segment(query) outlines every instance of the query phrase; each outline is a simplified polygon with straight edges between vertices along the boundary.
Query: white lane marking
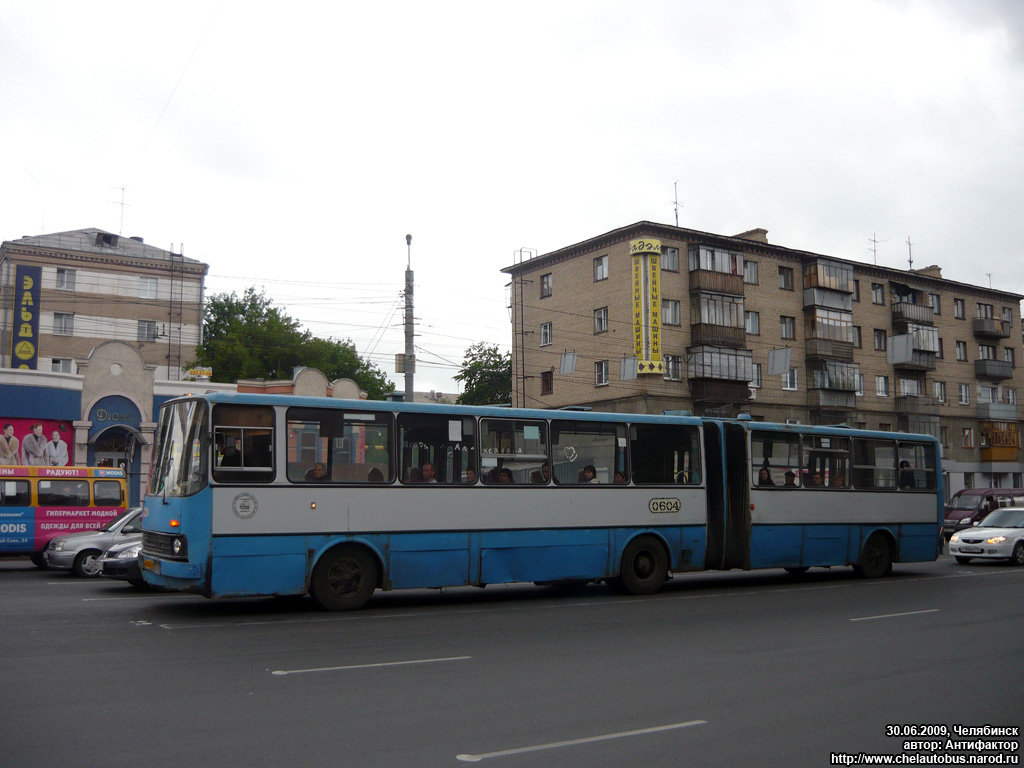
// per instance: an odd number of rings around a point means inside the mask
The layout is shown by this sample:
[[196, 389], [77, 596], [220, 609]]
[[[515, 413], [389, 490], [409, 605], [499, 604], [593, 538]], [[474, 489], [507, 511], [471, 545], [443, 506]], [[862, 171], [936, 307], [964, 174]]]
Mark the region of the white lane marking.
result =
[[517, 748], [481, 754], [457, 754], [457, 759], [464, 762], [477, 762], [486, 759], [584, 744], [634, 736], [643, 735], [706, 724], [705, 720], [695, 720], [686, 722], [603, 735]]
[[471, 656], [459, 656], [454, 657], [410, 660], [406, 661], [374, 663], [368, 664], [288, 670], [275, 670], [270, 673], [276, 676], [283, 676], [297, 674], [364, 669], [444, 662], [448, 662], [471, 659]]
[[889, 618], [917, 615], [936, 612], [940, 609], [929, 609], [917, 611], [880, 615], [848, 619], [852, 622]]

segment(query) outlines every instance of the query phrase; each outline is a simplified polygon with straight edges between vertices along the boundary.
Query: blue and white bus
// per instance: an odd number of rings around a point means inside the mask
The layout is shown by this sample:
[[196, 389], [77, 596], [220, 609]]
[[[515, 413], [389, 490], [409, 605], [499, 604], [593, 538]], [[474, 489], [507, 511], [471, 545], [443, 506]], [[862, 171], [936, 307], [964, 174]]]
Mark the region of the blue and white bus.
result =
[[150, 490], [144, 506], [142, 568], [147, 583], [214, 597], [311, 594], [324, 609], [341, 610], [362, 607], [377, 590], [521, 582], [550, 583], [603, 580], [631, 594], [653, 593], [673, 573], [704, 570], [783, 568], [796, 573], [818, 566], [851, 566], [867, 577], [888, 575], [894, 562], [934, 561], [940, 551], [943, 497], [938, 444], [932, 436], [693, 417], [431, 405], [213, 393], [170, 401], [161, 408]]

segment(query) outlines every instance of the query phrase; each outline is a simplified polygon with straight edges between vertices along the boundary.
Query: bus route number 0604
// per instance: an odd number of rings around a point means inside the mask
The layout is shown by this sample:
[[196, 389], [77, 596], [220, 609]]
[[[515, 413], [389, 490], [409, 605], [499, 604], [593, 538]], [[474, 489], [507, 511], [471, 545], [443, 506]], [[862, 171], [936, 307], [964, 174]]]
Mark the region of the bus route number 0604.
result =
[[668, 513], [679, 513], [681, 510], [681, 501], [677, 498], [655, 498], [650, 500], [648, 507], [650, 512], [655, 514]]

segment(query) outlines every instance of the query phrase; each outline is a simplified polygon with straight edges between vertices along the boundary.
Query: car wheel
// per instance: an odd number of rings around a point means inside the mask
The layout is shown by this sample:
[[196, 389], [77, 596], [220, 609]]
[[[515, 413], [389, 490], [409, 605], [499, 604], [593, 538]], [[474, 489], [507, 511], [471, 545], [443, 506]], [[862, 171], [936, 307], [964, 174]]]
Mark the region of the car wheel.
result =
[[1024, 542], [1018, 542], [1013, 549], [1010, 561], [1014, 566], [1024, 566]]
[[38, 552], [40, 553], [35, 553], [30, 556], [30, 560], [36, 567], [44, 570], [48, 568], [43, 552]]
[[666, 580], [668, 567], [667, 555], [660, 541], [650, 536], [641, 536], [629, 543], [623, 552], [620, 578], [622, 586], [628, 593], [636, 595], [651, 594], [657, 591]]
[[101, 554], [98, 550], [84, 550], [77, 555], [73, 563], [72, 570], [76, 576], [90, 578], [99, 576], [102, 570], [102, 566], [98, 559]]
[[959, 556], [955, 556], [956, 562], [960, 564], [967, 564], [971, 561], [970, 557]]
[[856, 574], [865, 578], [877, 578], [890, 574], [892, 567], [892, 561], [889, 542], [885, 537], [876, 533], [869, 537], [862, 550], [859, 563], [854, 568]]
[[348, 546], [335, 549], [324, 554], [315, 567], [312, 580], [312, 590], [314, 598], [325, 609], [334, 611], [353, 610], [362, 606], [369, 600], [376, 588], [378, 573], [377, 561], [366, 549]]

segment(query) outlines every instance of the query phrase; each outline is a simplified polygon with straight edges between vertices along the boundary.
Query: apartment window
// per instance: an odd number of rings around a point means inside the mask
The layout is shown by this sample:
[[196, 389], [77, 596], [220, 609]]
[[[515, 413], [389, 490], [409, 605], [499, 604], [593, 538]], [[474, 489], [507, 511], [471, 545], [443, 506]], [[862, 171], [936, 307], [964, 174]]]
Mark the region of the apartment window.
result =
[[855, 396], [864, 396], [865, 376], [866, 375], [858, 373], [856, 376], [856, 387]]
[[1015, 366], [1015, 354], [1013, 348], [1004, 348], [1004, 361], [1008, 363], [1012, 366]]
[[73, 359], [61, 359], [55, 358], [51, 360], [51, 371], [59, 373], [73, 373]]
[[874, 329], [873, 333], [874, 343], [874, 349], [877, 351], [885, 351], [887, 346], [887, 340], [886, 331], [883, 329]]
[[852, 341], [855, 348], [862, 348], [861, 326], [852, 326]]
[[157, 278], [140, 277], [139, 290], [139, 297], [143, 299], [157, 299]]
[[780, 328], [782, 339], [795, 339], [795, 317], [780, 316]]
[[542, 371], [540, 377], [541, 395], [549, 395], [553, 393], [553, 371], [549, 370], [547, 371]]
[[152, 342], [157, 340], [157, 325], [156, 321], [144, 320], [139, 320], [137, 330], [137, 341], [142, 342]]
[[979, 385], [979, 391], [978, 402], [987, 404], [990, 403], [998, 403], [998, 389], [996, 386], [986, 385]]
[[885, 422], [879, 424], [879, 431], [888, 432], [892, 431], [891, 423], [883, 423]]
[[664, 355], [663, 359], [665, 368], [664, 378], [667, 380], [678, 381], [682, 379], [682, 357], [678, 355]]
[[666, 271], [679, 272], [679, 252], [678, 248], [670, 247], [662, 247], [661, 268]]
[[920, 396], [922, 393], [922, 382], [915, 379], [910, 379], [898, 378], [898, 391], [901, 396]]
[[74, 291], [76, 288], [76, 270], [72, 269], [56, 268], [56, 288], [65, 290]]
[[783, 378], [782, 390], [789, 390], [793, 391], [798, 389], [798, 369], [795, 367], [790, 367], [788, 373]]
[[939, 294], [931, 293], [928, 296], [928, 306], [933, 310], [934, 314], [941, 314], [941, 298]]
[[940, 426], [940, 442], [943, 447], [948, 447], [949, 444], [948, 439], [948, 427], [944, 426]]
[[957, 319], [965, 319], [965, 303], [963, 299], [954, 298], [954, 317]]
[[946, 383], [942, 381], [933, 381], [933, 394], [936, 400], [940, 403], [946, 403]]
[[779, 288], [785, 290], [793, 290], [793, 269], [789, 267], [780, 267], [778, 268], [779, 282]]
[[1017, 398], [1015, 389], [1008, 388], [1004, 390], [1003, 397], [1004, 402], [1008, 404], [1015, 405], [1017, 404]]
[[608, 264], [609, 255], [604, 255], [594, 259], [593, 263], [594, 277], [595, 282], [607, 279], [609, 275]]
[[74, 335], [74, 314], [70, 313], [64, 313], [54, 312], [54, 335]]
[[970, 388], [968, 384], [962, 384], [964, 383], [958, 385], [958, 405], [970, 405]]
[[608, 307], [604, 307], [594, 311], [594, 334], [601, 333], [608, 331]]
[[543, 346], [550, 345], [552, 342], [553, 334], [552, 323], [549, 322], [541, 324], [540, 329], [540, 345]]
[[747, 334], [759, 335], [760, 332], [759, 327], [759, 312], [745, 312], [745, 329]]
[[595, 386], [607, 386], [609, 383], [609, 360], [602, 360], [595, 363]]
[[751, 387], [759, 388], [762, 387], [762, 369], [761, 364], [753, 364], [752, 368], [753, 372], [753, 376], [750, 382]]
[[700, 323], [737, 328], [743, 327], [744, 321], [744, 298], [711, 293], [700, 293], [698, 302], [691, 302], [691, 323]]
[[962, 341], [956, 341], [956, 359], [959, 361], [967, 361], [967, 346], [966, 342]]
[[540, 298], [546, 298], [552, 295], [552, 273], [548, 273], [540, 276]]
[[1003, 321], [1012, 324], [1013, 314], [1012, 308], [1008, 307], [1002, 307], [1002, 317]]
[[673, 300], [662, 300], [662, 323], [666, 325], [681, 325], [680, 314], [680, 302]]
[[961, 447], [970, 449], [974, 447], [974, 433], [973, 428], [962, 428]]
[[938, 339], [938, 344], [937, 359], [944, 359], [944, 349], [943, 340], [940, 336]]
[[876, 376], [876, 395], [879, 397], [889, 397], [889, 381], [887, 376]]
[[759, 281], [758, 268], [758, 262], [750, 261], [744, 261], [744, 268], [743, 279], [744, 283], [749, 284], [757, 285]]
[[853, 280], [853, 292], [852, 301], [856, 302], [860, 302], [860, 287], [859, 280]]
[[992, 345], [979, 345], [979, 359], [986, 360], [996, 360], [996, 347]]
[[872, 304], [884, 305], [884, 285], [876, 283], [872, 283]]
[[994, 312], [993, 305], [984, 303], [977, 303], [977, 318], [982, 319], [992, 319], [994, 316]]

